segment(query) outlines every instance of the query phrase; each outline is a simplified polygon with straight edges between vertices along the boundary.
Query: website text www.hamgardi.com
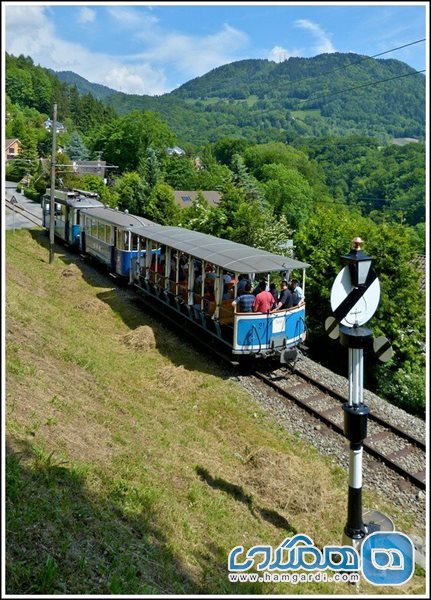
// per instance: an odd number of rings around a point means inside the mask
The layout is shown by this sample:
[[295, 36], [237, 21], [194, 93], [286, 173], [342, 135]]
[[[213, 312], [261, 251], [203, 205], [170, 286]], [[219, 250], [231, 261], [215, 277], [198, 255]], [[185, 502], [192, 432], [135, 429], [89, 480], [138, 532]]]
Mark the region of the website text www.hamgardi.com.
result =
[[296, 584], [317, 582], [332, 583], [358, 583], [360, 578], [359, 573], [335, 573], [331, 574], [326, 572], [314, 573], [281, 573], [283, 574], [265, 572], [260, 575], [256, 573], [229, 573], [228, 578], [231, 583], [249, 583], [253, 582], [266, 583], [287, 583]]

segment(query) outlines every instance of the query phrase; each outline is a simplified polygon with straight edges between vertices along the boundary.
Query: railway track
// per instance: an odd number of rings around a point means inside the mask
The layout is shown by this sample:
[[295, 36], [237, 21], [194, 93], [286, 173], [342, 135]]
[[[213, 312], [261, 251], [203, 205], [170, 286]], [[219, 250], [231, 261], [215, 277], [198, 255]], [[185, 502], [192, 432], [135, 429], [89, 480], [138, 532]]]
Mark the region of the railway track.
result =
[[29, 211], [18, 204], [13, 204], [10, 200], [6, 198], [5, 201], [5, 206], [19, 215], [24, 217], [29, 221], [42, 228], [42, 219], [41, 219]]
[[[370, 413], [368, 420], [368, 435], [363, 444], [364, 451], [386, 465], [391, 469], [421, 490], [425, 490], [426, 472], [425, 442], [404, 431], [393, 424], [388, 423], [384, 418], [375, 413]], [[292, 372], [280, 369], [272, 372], [255, 371], [254, 376], [273, 389], [284, 398], [288, 398], [336, 432], [344, 436], [343, 424], [344, 414], [341, 405], [349, 399], [324, 384], [301, 372], [296, 371]]]

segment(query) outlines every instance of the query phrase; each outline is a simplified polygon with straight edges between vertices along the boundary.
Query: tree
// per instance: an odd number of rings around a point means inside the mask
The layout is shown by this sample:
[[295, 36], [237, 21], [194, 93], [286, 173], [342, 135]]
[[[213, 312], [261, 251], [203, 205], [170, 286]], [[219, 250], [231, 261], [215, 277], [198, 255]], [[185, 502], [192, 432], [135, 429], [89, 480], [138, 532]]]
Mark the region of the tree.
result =
[[172, 156], [170, 157], [166, 157], [163, 164], [164, 168], [164, 181], [176, 190], [195, 190], [197, 174], [193, 164], [189, 157], [184, 157]]
[[232, 159], [231, 169], [233, 174], [232, 179], [233, 182], [238, 188], [243, 190], [247, 199], [251, 201], [256, 201], [262, 204], [263, 196], [258, 182], [253, 176], [249, 174], [248, 170], [241, 155], [235, 154]]
[[139, 167], [139, 172], [142, 177], [145, 181], [150, 191], [152, 190], [162, 177], [160, 165], [156, 152], [153, 147], [149, 146], [146, 151], [145, 158], [141, 160]]
[[159, 115], [148, 111], [144, 112], [134, 110], [129, 114], [106, 125], [99, 131], [93, 142], [93, 147], [101, 151], [107, 161], [118, 166], [121, 172], [134, 171], [138, 169], [141, 160], [145, 160], [147, 148], [151, 146], [157, 151], [165, 152], [166, 148], [174, 143], [175, 137], [167, 125], [161, 120]]
[[286, 167], [280, 164], [271, 164], [262, 166], [262, 175], [265, 181], [263, 186], [266, 200], [268, 205], [272, 207], [276, 215], [285, 215], [291, 228], [297, 229], [306, 223], [313, 209], [313, 191], [306, 178], [298, 171], [292, 168]]
[[135, 172], [126, 173], [117, 179], [113, 187], [113, 191], [117, 199], [118, 197], [118, 206], [120, 210], [127, 210], [131, 213], [138, 216], [146, 216], [148, 195], [146, 187], [139, 174]]
[[69, 156], [72, 160], [88, 160], [89, 156], [89, 153], [79, 133], [75, 130], [70, 134], [70, 138], [68, 143], [66, 146], [66, 151]]
[[21, 149], [19, 155], [14, 159], [15, 165], [22, 177], [26, 174], [33, 174], [36, 170], [38, 166], [38, 160], [37, 143], [35, 131], [32, 129], [28, 129], [26, 133], [21, 138]]
[[164, 183], [157, 183], [151, 193], [145, 208], [145, 216], [163, 225], [176, 225], [180, 216], [180, 209], [176, 203], [172, 188], [168, 185]]
[[117, 206], [119, 198], [117, 194], [110, 190], [104, 182], [99, 176], [92, 174], [87, 174], [80, 177], [80, 188], [81, 188], [87, 191], [95, 192], [99, 195], [100, 201], [112, 207]]

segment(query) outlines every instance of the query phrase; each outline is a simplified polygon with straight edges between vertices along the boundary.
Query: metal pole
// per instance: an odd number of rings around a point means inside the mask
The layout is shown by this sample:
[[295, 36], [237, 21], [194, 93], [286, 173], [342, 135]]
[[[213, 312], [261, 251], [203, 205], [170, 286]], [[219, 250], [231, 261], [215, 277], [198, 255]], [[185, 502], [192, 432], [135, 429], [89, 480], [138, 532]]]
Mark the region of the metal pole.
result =
[[15, 207], [13, 207], [12, 211], [13, 209], [13, 235], [15, 232]]
[[366, 527], [363, 521], [362, 508], [362, 470], [363, 442], [367, 434], [367, 420], [369, 409], [363, 402], [363, 364], [364, 354], [363, 349], [372, 337], [371, 331], [364, 328], [350, 328], [340, 326], [341, 344], [348, 347], [349, 367], [349, 401], [343, 405], [344, 415], [344, 432], [350, 443], [349, 464], [348, 515], [343, 537], [343, 545], [359, 546], [366, 534]]
[[52, 264], [54, 260], [54, 228], [55, 206], [55, 166], [56, 144], [56, 132], [57, 110], [57, 105], [55, 102], [53, 108], [52, 133], [52, 142], [51, 165], [51, 178], [50, 201], [50, 210], [49, 233], [49, 264]]

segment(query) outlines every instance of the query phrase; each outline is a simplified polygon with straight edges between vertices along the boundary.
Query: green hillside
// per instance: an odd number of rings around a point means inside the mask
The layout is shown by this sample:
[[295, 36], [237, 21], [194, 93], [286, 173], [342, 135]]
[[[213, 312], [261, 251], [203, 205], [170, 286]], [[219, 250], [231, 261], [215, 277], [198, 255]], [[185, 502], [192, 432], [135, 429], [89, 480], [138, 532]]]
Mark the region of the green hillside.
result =
[[391, 137], [403, 137], [424, 138], [425, 106], [425, 78], [403, 62], [391, 59], [379, 60], [352, 54], [333, 53], [320, 55], [313, 58], [292, 58], [279, 64], [265, 60], [245, 60], [222, 66], [188, 82], [172, 92], [158, 97], [133, 95], [112, 91], [108, 94], [108, 88], [87, 82], [80, 77], [73, 78], [71, 73], [57, 73], [60, 79], [76, 85], [79, 91], [92, 94], [112, 107], [120, 114], [126, 114], [134, 109], [158, 111], [162, 117], [177, 134], [181, 141], [198, 144], [215, 141], [227, 136], [242, 137], [253, 142], [290, 141], [300, 136], [345, 135], [360, 134], [387, 139]]

